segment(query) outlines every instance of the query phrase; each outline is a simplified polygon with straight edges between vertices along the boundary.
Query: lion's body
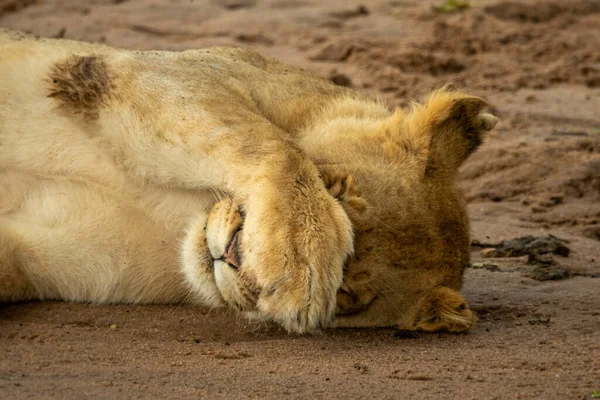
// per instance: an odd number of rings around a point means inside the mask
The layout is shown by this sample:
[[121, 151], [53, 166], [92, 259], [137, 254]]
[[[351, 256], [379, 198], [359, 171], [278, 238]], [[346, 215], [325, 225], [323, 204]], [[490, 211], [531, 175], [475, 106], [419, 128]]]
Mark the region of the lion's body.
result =
[[[70, 41], [37, 40], [8, 33], [0, 39], [2, 54], [0, 61], [0, 120], [2, 144], [0, 148], [1, 208], [6, 229], [23, 230], [24, 240], [33, 240], [32, 249], [47, 244], [48, 267], [64, 274], [54, 286], [44, 279], [36, 289], [38, 297], [103, 302], [108, 301], [161, 302], [182, 300], [187, 291], [182, 283], [165, 285], [179, 280], [178, 244], [191, 218], [209, 209], [216, 197], [210, 182], [197, 190], [195, 181], [218, 167], [213, 164], [183, 165], [177, 143], [192, 135], [227, 135], [226, 128], [243, 123], [248, 129], [266, 122], [252, 99], [274, 97], [265, 104], [266, 113], [283, 114], [268, 107], [270, 103], [283, 107], [284, 96], [298, 98], [296, 94], [277, 89], [300, 87], [296, 83], [309, 84], [310, 73], [290, 68], [284, 71], [279, 63], [270, 63], [253, 53], [238, 49], [222, 48], [184, 53], [152, 52], [125, 52], [99, 45]], [[77, 93], [74, 87], [58, 87], [53, 75], [62, 74], [91, 79], [100, 74], [107, 82], [82, 89], [92, 93]], [[202, 117], [202, 132], [186, 131], [186, 121], [194, 112]], [[137, 125], [129, 128], [143, 133], [138, 137], [124, 139], [117, 124]], [[101, 112], [102, 102], [118, 102], [123, 108], [122, 112]], [[276, 72], [284, 79], [269, 91], [267, 75]], [[75, 65], [75, 57], [87, 57], [89, 65]], [[57, 69], [56, 65], [79, 69], [78, 74]], [[176, 170], [183, 182], [171, 182], [173, 173], [167, 169]], [[185, 74], [188, 85], [183, 86], [177, 75]], [[292, 126], [295, 115], [289, 115], [290, 121], [276, 121]], [[111, 72], [97, 73], [109, 64]], [[303, 107], [295, 101], [289, 110]], [[177, 95], [162, 97], [170, 89]], [[307, 105], [316, 105], [312, 99], [305, 98]], [[76, 102], [82, 99], [87, 101], [79, 107]], [[219, 148], [201, 150], [219, 152]]]
[[[179, 242], [190, 219], [214, 203], [214, 195], [209, 191], [172, 187], [151, 183], [144, 178], [146, 171], [136, 171], [136, 177], [127, 172], [123, 162], [106, 150], [110, 143], [75, 120], [49, 95], [53, 82], [49, 77], [54, 65], [76, 54], [106, 57], [108, 64], [120, 54], [105, 47], [75, 42], [61, 42], [61, 47], [48, 42], [23, 39], [15, 41], [0, 36], [0, 46], [3, 55], [0, 59], [0, 200], [0, 259], [11, 254], [31, 283], [26, 292], [12, 291], [3, 285], [13, 284], [5, 275], [11, 270], [0, 269], [0, 300], [16, 300], [24, 298], [58, 299], [98, 302], [168, 302], [183, 301], [188, 291], [179, 270]], [[153, 150], [144, 149], [140, 139], [139, 155], [151, 158]], [[152, 113], [139, 115], [146, 120], [152, 118]]]
[[[242, 49], [222, 48], [184, 52], [130, 52], [99, 45], [69, 41], [39, 40], [0, 30], [0, 300], [53, 299], [93, 302], [178, 302], [229, 303], [221, 276], [193, 274], [212, 243], [224, 241], [214, 258], [221, 256], [234, 231], [209, 237], [222, 222], [207, 222], [208, 211], [222, 196], [233, 196], [246, 210], [241, 242], [244, 258], [240, 271], [227, 272], [252, 292], [252, 306], [292, 330], [301, 331], [327, 324], [333, 312], [338, 288], [337, 312], [347, 314], [367, 305], [381, 293], [369, 294], [370, 280], [392, 276], [380, 265], [384, 256], [402, 275], [393, 286], [398, 303], [392, 307], [379, 306], [378, 314], [346, 325], [410, 325], [433, 288], [461, 289], [463, 268], [468, 264], [468, 226], [464, 204], [455, 184], [456, 169], [473, 149], [468, 139], [453, 139], [454, 125], [440, 125], [446, 119], [459, 124], [452, 107], [456, 100], [477, 98], [444, 92], [408, 116], [309, 73]], [[352, 247], [348, 219], [353, 222], [356, 258], [379, 252], [369, 266], [349, 266], [342, 285], [342, 263]], [[467, 103], [461, 110], [478, 122], [480, 103]], [[439, 140], [449, 140], [450, 146], [438, 146], [430, 131], [440, 126]], [[351, 175], [356, 182], [357, 192], [348, 184]], [[432, 162], [432, 154], [444, 160]]]

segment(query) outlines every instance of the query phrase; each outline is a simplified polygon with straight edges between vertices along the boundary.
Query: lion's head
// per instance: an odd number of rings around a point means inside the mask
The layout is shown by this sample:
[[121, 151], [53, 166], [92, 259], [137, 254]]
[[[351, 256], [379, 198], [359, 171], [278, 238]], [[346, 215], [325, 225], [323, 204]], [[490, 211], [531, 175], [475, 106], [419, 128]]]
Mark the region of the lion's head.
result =
[[[481, 99], [458, 92], [442, 90], [433, 94], [422, 104], [415, 105], [408, 113], [399, 110], [391, 114], [366, 113], [360, 117], [343, 117], [330, 119], [300, 138], [300, 145], [318, 167], [324, 183], [331, 195], [338, 199], [352, 222], [355, 239], [353, 256], [347, 260], [343, 282], [337, 296], [336, 322], [339, 327], [375, 327], [390, 326], [410, 330], [462, 332], [470, 329], [477, 319], [460, 293], [464, 269], [469, 265], [470, 243], [466, 205], [456, 185], [457, 169], [481, 142], [481, 134], [495, 126], [496, 118], [485, 112], [486, 103]], [[206, 300], [213, 304], [226, 303], [244, 311], [251, 311], [257, 294], [251, 283], [244, 280], [237, 268], [243, 268], [244, 246], [237, 240], [236, 229], [243, 229], [237, 206], [230, 202], [209, 214], [207, 229], [196, 233], [184, 252], [191, 259], [202, 253], [202, 246], [206, 247], [206, 235], [215, 237], [214, 241], [223, 244], [210, 249], [214, 263], [214, 270], [202, 271], [199, 289], [207, 294]], [[331, 107], [351, 109], [357, 100], [348, 99]], [[198, 266], [197, 259], [187, 262]], [[207, 221], [203, 220], [197, 226], [202, 227]]]

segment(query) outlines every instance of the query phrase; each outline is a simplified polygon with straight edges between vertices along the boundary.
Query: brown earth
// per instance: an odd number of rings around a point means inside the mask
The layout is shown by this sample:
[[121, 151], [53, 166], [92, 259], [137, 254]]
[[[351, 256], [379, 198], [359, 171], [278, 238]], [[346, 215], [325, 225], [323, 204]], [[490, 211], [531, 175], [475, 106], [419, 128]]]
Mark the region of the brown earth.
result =
[[332, 330], [316, 336], [292, 336], [272, 327], [251, 325], [231, 314], [182, 306], [95, 306], [58, 303], [34, 303], [0, 306], [0, 398], [135, 398], [139, 397], [268, 398], [285, 397], [336, 398], [586, 399], [600, 388], [600, 77], [600, 0], [516, 1], [479, 0], [471, 8], [451, 14], [433, 12], [431, 5], [442, 1], [374, 0], [362, 3], [350, 0], [87, 0], [0, 0], [0, 25], [38, 34], [96, 41], [134, 49], [187, 49], [219, 44], [245, 45], [385, 99], [392, 106], [403, 105], [452, 80], [489, 100], [503, 121], [462, 169], [461, 184], [469, 201], [474, 239], [483, 246], [527, 235], [542, 236], [550, 234], [569, 241], [570, 254], [539, 257], [484, 258], [481, 247], [473, 246], [474, 267], [467, 272], [464, 292], [481, 319], [475, 329], [466, 335], [412, 335], [390, 330]]

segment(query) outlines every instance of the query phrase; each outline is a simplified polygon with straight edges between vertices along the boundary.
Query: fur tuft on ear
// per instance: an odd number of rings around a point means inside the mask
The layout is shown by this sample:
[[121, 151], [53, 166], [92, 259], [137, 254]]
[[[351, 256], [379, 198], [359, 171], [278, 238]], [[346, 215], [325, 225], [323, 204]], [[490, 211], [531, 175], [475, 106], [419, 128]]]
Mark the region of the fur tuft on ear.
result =
[[496, 125], [497, 117], [483, 111], [489, 106], [485, 101], [476, 96], [472, 96], [462, 92], [443, 88], [430, 95], [423, 104], [415, 103], [409, 113], [405, 116], [402, 112], [398, 112], [391, 118], [401, 127], [399, 141], [404, 142], [403, 146], [421, 161], [423, 166], [423, 174], [428, 177], [451, 174], [455, 174], [458, 168], [477, 147], [481, 144], [483, 132], [490, 130]]
[[468, 304], [462, 295], [453, 289], [443, 286], [435, 289], [426, 297], [417, 313], [414, 324], [414, 329], [429, 332], [436, 332], [440, 331], [453, 332], [462, 332], [467, 331], [473, 327], [477, 319], [473, 312], [469, 308]]

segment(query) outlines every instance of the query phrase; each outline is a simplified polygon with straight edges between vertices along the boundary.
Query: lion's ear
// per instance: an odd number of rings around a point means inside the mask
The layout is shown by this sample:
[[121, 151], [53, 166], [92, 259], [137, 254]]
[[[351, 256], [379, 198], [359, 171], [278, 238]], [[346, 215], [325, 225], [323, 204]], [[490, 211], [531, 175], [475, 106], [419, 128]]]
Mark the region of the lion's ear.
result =
[[447, 93], [438, 99], [434, 99], [432, 103], [436, 103], [438, 115], [434, 117], [436, 121], [431, 127], [431, 141], [426, 173], [434, 174], [438, 171], [443, 170], [456, 171], [461, 164], [482, 144], [483, 133], [490, 130], [495, 126], [498, 119], [490, 113], [483, 112], [489, 106], [485, 101], [477, 97], [458, 93]]
[[481, 144], [483, 132], [491, 130], [497, 122], [497, 118], [491, 114], [484, 111], [489, 105], [479, 97], [469, 95], [462, 92], [443, 89], [433, 93], [424, 103], [415, 105], [409, 114], [404, 117], [404, 123], [400, 138], [406, 142], [404, 146], [422, 163], [423, 172], [428, 176], [444, 176], [448, 174], [455, 174], [458, 168], [477, 147]]
[[341, 170], [329, 167], [320, 167], [320, 174], [325, 186], [332, 197], [347, 205], [356, 211], [362, 213], [366, 208], [366, 201], [361, 196], [361, 194], [352, 175]]
[[425, 298], [416, 316], [413, 329], [431, 332], [445, 331], [450, 332], [463, 332], [472, 328], [475, 324], [477, 318], [469, 308], [468, 304], [462, 295], [456, 291], [447, 287], [443, 286], [435, 289]]

